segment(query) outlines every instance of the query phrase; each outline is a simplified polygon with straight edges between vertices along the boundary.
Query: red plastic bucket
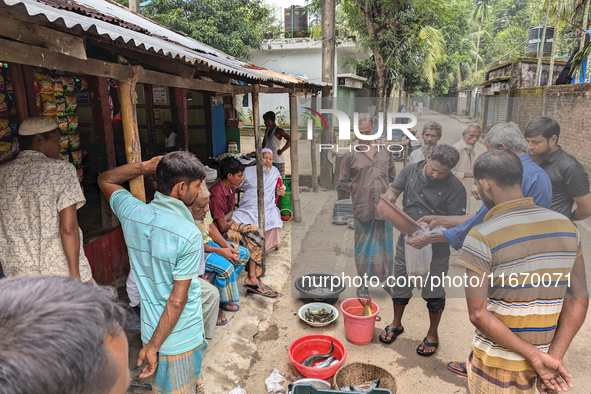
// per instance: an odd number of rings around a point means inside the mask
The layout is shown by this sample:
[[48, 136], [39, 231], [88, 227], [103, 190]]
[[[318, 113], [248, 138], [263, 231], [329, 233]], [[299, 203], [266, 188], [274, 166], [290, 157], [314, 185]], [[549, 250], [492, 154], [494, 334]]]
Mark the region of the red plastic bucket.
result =
[[373, 313], [369, 316], [360, 316], [363, 314], [364, 308], [358, 300], [357, 298], [350, 298], [341, 303], [340, 308], [343, 313], [346, 338], [350, 342], [357, 345], [364, 345], [369, 344], [372, 340], [376, 321], [381, 321], [381, 317], [378, 315], [380, 310], [378, 304], [373, 301], [371, 303], [371, 308]]
[[[302, 375], [309, 378], [326, 379], [332, 377], [343, 364], [347, 356], [347, 351], [343, 344], [335, 338], [325, 335], [317, 334], [302, 337], [296, 340], [290, 345], [288, 354], [291, 362]], [[331, 340], [334, 345], [334, 350], [333, 355], [340, 361], [332, 366], [321, 368], [305, 367], [300, 363], [313, 354], [325, 354], [329, 351]]]

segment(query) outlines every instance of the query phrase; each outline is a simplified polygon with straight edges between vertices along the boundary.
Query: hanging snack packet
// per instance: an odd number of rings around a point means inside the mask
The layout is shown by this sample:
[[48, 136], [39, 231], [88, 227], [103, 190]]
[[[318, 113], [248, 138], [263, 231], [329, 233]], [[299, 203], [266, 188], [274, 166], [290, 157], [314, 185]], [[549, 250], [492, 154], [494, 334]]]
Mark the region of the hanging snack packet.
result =
[[65, 161], [70, 162], [70, 154], [67, 152], [63, 152], [59, 154], [59, 159]]
[[0, 94], [0, 117], [8, 117], [9, 115], [9, 113], [6, 100], [6, 95], [4, 94]]
[[83, 181], [83, 169], [77, 169], [76, 171], [78, 179], [80, 183]]
[[69, 146], [70, 150], [76, 150], [80, 149], [80, 135], [78, 134], [70, 134], [69, 136], [68, 134], [69, 142]]
[[73, 165], [78, 169], [81, 168], [82, 163], [81, 152], [80, 150], [76, 151], [71, 151], [70, 154], [70, 160]]
[[55, 101], [56, 103], [56, 111], [59, 112], [66, 112], [66, 98], [62, 96], [60, 97], [56, 97]]
[[66, 109], [65, 111], [69, 112], [73, 112], [76, 111], [77, 105], [77, 100], [75, 95], [73, 96], [67, 96], [65, 97]]
[[56, 101], [45, 101], [43, 104], [43, 115], [49, 116], [54, 115], [56, 115], [57, 111]]
[[71, 132], [75, 132], [78, 128], [78, 116], [76, 115], [72, 116], [67, 116], [68, 124], [68, 134], [74, 134]]
[[59, 116], [58, 119], [57, 124], [58, 122], [58, 127], [59, 127], [61, 131], [67, 131], [68, 129], [68, 123], [67, 116]]
[[67, 135], [64, 135], [60, 136], [60, 152], [65, 153], [68, 151], [69, 145], [69, 136]]
[[12, 148], [12, 143], [10, 142], [4, 142], [0, 141], [0, 161], [7, 159], [13, 155]]
[[42, 93], [53, 93], [54, 91], [54, 83], [52, 79], [48, 76], [44, 74], [35, 73], [34, 75], [38, 86], [39, 88], [39, 92]]
[[63, 92], [63, 88], [61, 80], [61, 77], [57, 76], [53, 78], [54, 90], [56, 92]]
[[0, 138], [3, 138], [10, 135], [11, 133], [11, 129], [9, 123], [9, 119], [4, 119], [0, 118]]
[[61, 79], [64, 93], [73, 93], [75, 88], [74, 81], [72, 77], [66, 77], [62, 76]]
[[76, 81], [76, 85], [78, 93], [79, 92], [84, 92], [88, 90], [88, 85], [87, 81], [83, 78], [79, 77], [75, 77]]

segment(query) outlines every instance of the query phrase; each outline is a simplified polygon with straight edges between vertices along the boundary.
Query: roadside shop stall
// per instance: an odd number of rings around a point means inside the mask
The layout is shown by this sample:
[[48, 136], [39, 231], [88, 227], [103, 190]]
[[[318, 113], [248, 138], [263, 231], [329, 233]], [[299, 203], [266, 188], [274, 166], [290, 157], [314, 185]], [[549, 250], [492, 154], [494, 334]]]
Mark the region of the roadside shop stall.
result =
[[[84, 235], [85, 252], [90, 261], [94, 277], [99, 283], [108, 284], [125, 275], [129, 268], [127, 253], [119, 223], [99, 190], [96, 180], [100, 173], [125, 163], [134, 163], [160, 154], [165, 146], [162, 125], [167, 121], [173, 123], [177, 136], [177, 149], [192, 151], [205, 163], [226, 150], [225, 128], [227, 120], [237, 115], [232, 108], [232, 95], [251, 93], [258, 109], [258, 92], [290, 94], [295, 101], [296, 95], [317, 94], [322, 86], [308, 83], [305, 79], [273, 72], [242, 61], [160, 25], [108, 0], [51, 0], [45, 1], [23, 0], [0, 0], [0, 165], [13, 159], [18, 153], [18, 124], [30, 116], [44, 115], [52, 118], [61, 129], [60, 158], [74, 164], [87, 202], [78, 212], [78, 219]], [[130, 192], [145, 202], [155, 187], [141, 177], [129, 182]], [[259, 134], [257, 146], [257, 156], [261, 150]]]

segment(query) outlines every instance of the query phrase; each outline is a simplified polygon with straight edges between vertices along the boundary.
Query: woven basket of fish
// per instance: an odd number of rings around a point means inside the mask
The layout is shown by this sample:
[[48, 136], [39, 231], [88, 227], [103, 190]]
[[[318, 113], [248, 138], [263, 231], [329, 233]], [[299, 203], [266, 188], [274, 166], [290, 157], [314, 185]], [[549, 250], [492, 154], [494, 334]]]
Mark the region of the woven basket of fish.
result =
[[367, 392], [372, 389], [378, 388], [390, 390], [394, 394], [397, 390], [396, 378], [386, 370], [378, 366], [372, 364], [360, 362], [353, 362], [341, 367], [334, 376], [334, 385], [337, 390], [359, 392]]

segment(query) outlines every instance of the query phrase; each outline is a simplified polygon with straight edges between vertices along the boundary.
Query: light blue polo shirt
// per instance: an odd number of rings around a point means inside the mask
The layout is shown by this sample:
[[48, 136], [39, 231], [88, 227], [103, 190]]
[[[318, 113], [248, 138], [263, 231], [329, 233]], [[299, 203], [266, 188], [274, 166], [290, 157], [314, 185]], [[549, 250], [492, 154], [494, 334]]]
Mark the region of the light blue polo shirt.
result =
[[154, 333], [173, 287], [175, 280], [193, 279], [188, 292], [188, 300], [178, 322], [159, 350], [162, 355], [177, 355], [195, 349], [203, 343], [204, 337], [200, 283], [197, 279], [203, 251], [203, 236], [195, 225], [190, 212], [183, 202], [156, 192], [154, 199], [149, 205], [135, 198], [126, 190], [118, 190], [111, 196], [110, 203], [111, 207], [121, 223], [129, 256], [131, 269], [141, 297], [141, 335], [143, 343], [147, 344]]

